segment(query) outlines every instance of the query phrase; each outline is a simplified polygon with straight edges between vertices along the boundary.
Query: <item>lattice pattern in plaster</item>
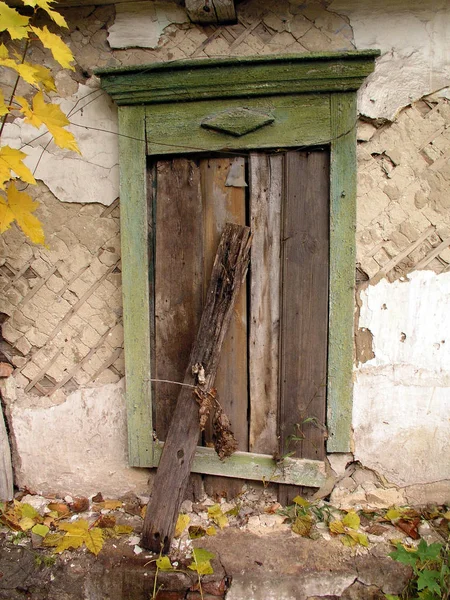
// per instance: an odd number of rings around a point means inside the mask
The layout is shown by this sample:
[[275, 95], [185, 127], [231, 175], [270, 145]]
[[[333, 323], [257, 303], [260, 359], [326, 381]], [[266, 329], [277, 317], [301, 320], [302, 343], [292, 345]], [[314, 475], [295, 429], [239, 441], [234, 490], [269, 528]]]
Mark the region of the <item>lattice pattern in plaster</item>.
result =
[[431, 269], [438, 273], [450, 270], [450, 102], [444, 98], [430, 96], [403, 110], [394, 124], [387, 124], [378, 129], [367, 123], [361, 124], [359, 137], [365, 140], [359, 143], [358, 182], [357, 255], [360, 267], [373, 283], [385, 276], [391, 281], [399, 278], [416, 269]]
[[98, 205], [75, 205], [61, 204], [48, 192], [39, 195], [41, 219], [45, 223], [49, 250], [28, 244], [22, 234], [14, 227], [0, 238], [3, 258], [0, 273], [1, 303], [4, 321], [2, 347], [3, 354], [15, 365], [14, 377], [18, 386], [27, 392], [42, 396], [58, 393], [63, 396], [82, 385], [111, 383], [119, 380], [123, 374], [123, 332], [121, 322], [122, 313], [118, 200], [108, 208]]

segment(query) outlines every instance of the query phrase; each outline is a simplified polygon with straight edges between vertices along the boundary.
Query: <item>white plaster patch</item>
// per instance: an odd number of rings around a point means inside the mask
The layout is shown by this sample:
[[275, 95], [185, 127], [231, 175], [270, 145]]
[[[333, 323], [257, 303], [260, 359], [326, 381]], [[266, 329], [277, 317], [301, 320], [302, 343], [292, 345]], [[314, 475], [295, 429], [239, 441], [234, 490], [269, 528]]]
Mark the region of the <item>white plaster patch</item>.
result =
[[112, 49], [119, 49], [136, 47], [151, 48], [157, 48], [161, 36], [167, 26], [174, 23], [183, 23], [190, 22], [185, 9], [172, 2], [136, 2], [132, 3], [117, 4], [115, 23], [109, 28], [108, 41]]
[[81, 156], [73, 152], [60, 149], [52, 142], [47, 147], [50, 137], [44, 126], [39, 130], [17, 119], [13, 124], [7, 125], [4, 132], [5, 142], [14, 147], [26, 146], [22, 149], [29, 155], [25, 160], [28, 167], [34, 172], [35, 178], [43, 181], [56, 197], [63, 202], [100, 203], [108, 206], [119, 196], [118, 136], [117, 109], [108, 95], [99, 88], [97, 83], [94, 79], [89, 85], [79, 85], [77, 93], [71, 97], [63, 100], [55, 99], [72, 123], [68, 128], [74, 135], [81, 152]]
[[426, 2], [419, 0], [411, 0], [407, 3], [401, 0], [380, 0], [375, 3], [370, 0], [333, 0], [328, 9], [349, 17], [354, 34], [355, 43], [358, 50], [373, 48], [381, 50], [382, 56], [377, 60], [375, 72], [369, 76], [359, 93], [359, 113], [372, 118], [384, 117], [392, 120], [400, 109], [423, 96], [450, 84], [450, 57], [448, 51], [450, 40], [450, 6], [446, 0], [433, 0]]
[[375, 286], [370, 286], [361, 293], [362, 304], [359, 326], [368, 328], [372, 332], [375, 357], [357, 369], [354, 391], [353, 423], [355, 446], [355, 458], [367, 466], [379, 472], [398, 485], [432, 482], [450, 478], [450, 372], [450, 273], [437, 275], [429, 271], [411, 273], [409, 281], [389, 283], [385, 279]]
[[122, 382], [101, 387], [80, 390], [68, 396], [65, 402], [56, 406], [46, 407], [33, 406], [31, 399], [25, 397], [10, 405], [11, 423], [19, 459], [16, 463], [16, 484], [20, 487], [25, 485], [41, 493], [54, 492], [61, 494], [89, 495], [99, 491], [114, 498], [130, 490], [138, 494], [148, 493], [148, 470], [128, 467], [126, 451], [127, 446], [126, 413]]

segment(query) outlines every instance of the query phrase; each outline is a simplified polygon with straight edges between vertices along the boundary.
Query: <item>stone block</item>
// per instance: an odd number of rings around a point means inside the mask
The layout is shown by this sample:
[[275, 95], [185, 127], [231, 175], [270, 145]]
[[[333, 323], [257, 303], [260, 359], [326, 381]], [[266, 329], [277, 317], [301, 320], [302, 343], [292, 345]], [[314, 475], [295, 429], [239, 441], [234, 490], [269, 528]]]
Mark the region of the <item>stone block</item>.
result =
[[91, 285], [91, 284], [85, 282], [80, 278], [76, 279], [76, 280], [69, 284], [68, 289], [77, 295], [78, 298], [80, 298], [90, 289]]
[[41, 369], [34, 362], [30, 361], [21, 371], [24, 376], [31, 380], [33, 380], [39, 373]]
[[123, 333], [123, 324], [117, 324], [108, 335], [107, 338], [108, 343], [114, 348], [121, 347], [123, 346], [123, 340], [124, 342]]
[[46, 341], [48, 336], [38, 331], [36, 327], [32, 327], [29, 331], [26, 332], [25, 336], [29, 343], [36, 347], [40, 348], [44, 345]]
[[12, 326], [10, 322], [6, 321], [2, 326], [2, 335], [5, 340], [10, 343], [13, 344], [19, 340], [22, 336], [22, 333]]
[[51, 291], [56, 293], [60, 292], [63, 287], [64, 287], [65, 283], [62, 277], [54, 274], [47, 280], [46, 285]]
[[20, 310], [16, 310], [11, 317], [11, 323], [13, 327], [24, 333], [29, 330], [32, 325], [33, 325], [33, 321], [22, 314]]
[[106, 369], [96, 377], [95, 382], [98, 384], [108, 384], [115, 383], [119, 381], [120, 381], [121, 377], [109, 369]]
[[86, 346], [90, 348], [94, 348], [97, 344], [101, 336], [95, 329], [88, 324], [86, 324], [81, 333], [80, 339]]
[[13, 287], [10, 287], [5, 293], [5, 297], [12, 305], [16, 306], [19, 304], [23, 297], [18, 290]]
[[42, 277], [46, 275], [49, 271], [49, 267], [48, 263], [41, 258], [39, 257], [32, 262], [30, 266], [38, 275]]
[[21, 337], [15, 344], [16, 349], [23, 355], [27, 355], [30, 351], [32, 347], [31, 345], [25, 337]]

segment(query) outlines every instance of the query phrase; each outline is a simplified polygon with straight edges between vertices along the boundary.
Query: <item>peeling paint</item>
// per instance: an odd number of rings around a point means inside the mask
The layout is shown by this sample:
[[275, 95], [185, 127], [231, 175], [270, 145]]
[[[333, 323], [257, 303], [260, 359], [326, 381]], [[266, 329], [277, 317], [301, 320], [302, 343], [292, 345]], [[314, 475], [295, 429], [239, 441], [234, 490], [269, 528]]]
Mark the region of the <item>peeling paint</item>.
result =
[[52, 142], [47, 146], [51, 134], [45, 134], [46, 129], [43, 125], [39, 130], [18, 120], [6, 126], [4, 133], [5, 142], [14, 147], [26, 146], [27, 153], [26, 164], [34, 173], [36, 179], [43, 181], [56, 197], [63, 202], [90, 203], [99, 203], [109, 207], [119, 195], [118, 136], [117, 109], [110, 98], [99, 87], [94, 77], [87, 85], [78, 85], [76, 95], [60, 100], [60, 106], [72, 123], [68, 128], [75, 136], [81, 152], [81, 156], [69, 151], [60, 149]]
[[385, 280], [360, 292], [362, 302], [359, 324], [361, 328], [369, 328], [373, 335], [374, 357], [363, 364], [356, 371], [353, 418], [355, 446], [355, 458], [368, 467], [380, 472], [389, 480], [399, 485], [410, 485], [416, 483], [428, 483], [450, 478], [450, 462], [441, 458], [450, 454], [449, 390], [450, 386], [450, 346], [446, 340], [450, 327], [450, 273], [437, 275], [429, 271], [412, 273], [407, 281], [390, 283]]
[[117, 5], [115, 23], [109, 28], [108, 41], [112, 49], [121, 49], [134, 47], [151, 48], [156, 48], [165, 29], [173, 23], [182, 24], [190, 21], [184, 8], [172, 2], [136, 2]]
[[356, 361], [358, 365], [358, 363], [362, 364], [375, 357], [373, 350], [373, 336], [369, 328], [361, 327], [355, 333]]
[[446, 0], [433, 0], [426, 2], [419, 0], [411, 0], [406, 3], [400, 0], [380, 0], [375, 3], [370, 0], [333, 0], [328, 9], [347, 16], [353, 29], [357, 49], [379, 48], [383, 55], [377, 60], [376, 69], [359, 92], [359, 109], [361, 114], [369, 117], [393, 120], [400, 109], [423, 96], [450, 85], [450, 58], [448, 52], [450, 24], [450, 6]]

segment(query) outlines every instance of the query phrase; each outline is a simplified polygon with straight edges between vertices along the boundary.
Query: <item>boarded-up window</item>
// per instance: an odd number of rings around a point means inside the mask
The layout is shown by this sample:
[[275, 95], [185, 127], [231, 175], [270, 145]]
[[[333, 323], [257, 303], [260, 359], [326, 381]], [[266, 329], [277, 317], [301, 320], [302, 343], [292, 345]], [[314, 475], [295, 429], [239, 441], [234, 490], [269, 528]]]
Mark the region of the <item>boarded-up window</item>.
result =
[[[152, 372], [158, 380], [182, 381], [202, 312], [203, 301], [220, 235], [226, 222], [250, 225], [254, 236], [247, 287], [243, 287], [223, 349], [216, 384], [220, 401], [230, 419], [240, 450], [264, 454], [290, 455], [321, 460], [325, 452], [325, 429], [328, 321], [329, 239], [329, 149], [316, 149], [311, 151], [267, 152], [208, 158], [177, 158], [153, 161], [149, 167], [152, 210], [154, 289], [151, 295]], [[156, 436], [164, 441], [179, 391], [170, 383], [153, 383], [153, 407]], [[211, 440], [211, 433], [207, 429], [201, 442], [207, 445]]]

